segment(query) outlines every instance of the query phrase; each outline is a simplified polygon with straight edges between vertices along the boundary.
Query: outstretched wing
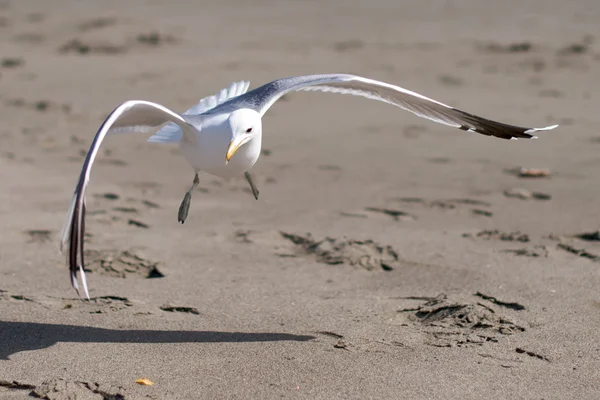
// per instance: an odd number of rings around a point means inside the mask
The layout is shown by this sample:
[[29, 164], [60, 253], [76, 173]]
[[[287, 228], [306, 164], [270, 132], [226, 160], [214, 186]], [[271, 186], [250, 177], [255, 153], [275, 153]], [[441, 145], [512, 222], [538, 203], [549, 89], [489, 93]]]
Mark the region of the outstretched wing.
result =
[[465, 112], [419, 94], [394, 85], [358, 76], [345, 74], [328, 74], [326, 75], [313, 75], [285, 78], [268, 83], [222, 105], [224, 106], [248, 107], [255, 110], [262, 115], [283, 95], [292, 91], [319, 91], [362, 96], [367, 98], [392, 104], [419, 116], [439, 123], [464, 130], [505, 139], [528, 138], [536, 138], [532, 134], [538, 131], [554, 129], [557, 125], [550, 126], [543, 128], [530, 128], [515, 126], [487, 119]]
[[168, 122], [176, 123], [182, 130], [187, 140], [196, 141], [196, 129], [190, 125], [179, 115], [161, 105], [145, 101], [132, 100], [124, 103], [117, 107], [105, 120], [96, 134], [83, 165], [68, 213], [67, 221], [62, 230], [60, 248], [61, 253], [66, 252], [67, 263], [70, 270], [71, 284], [79, 294], [79, 287], [77, 279], [77, 272], [80, 271], [84, 292], [89, 300], [89, 296], [84, 271], [84, 255], [83, 246], [85, 222], [85, 193], [88, 183], [93, 162], [106, 135], [113, 133], [138, 132], [146, 133]]

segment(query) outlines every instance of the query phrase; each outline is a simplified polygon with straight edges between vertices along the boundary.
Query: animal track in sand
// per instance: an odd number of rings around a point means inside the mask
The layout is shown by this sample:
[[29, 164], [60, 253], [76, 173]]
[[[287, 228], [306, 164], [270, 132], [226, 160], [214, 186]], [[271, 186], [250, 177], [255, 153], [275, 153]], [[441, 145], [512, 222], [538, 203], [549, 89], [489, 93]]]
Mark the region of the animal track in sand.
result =
[[480, 43], [476, 46], [478, 50], [482, 52], [493, 53], [525, 53], [530, 51], [534, 49], [534, 45], [529, 42], [526, 41], [522, 42], [517, 42], [505, 44], [495, 43]]
[[[94, 195], [94, 198], [97, 199], [100, 206], [105, 205], [105, 209], [101, 208], [88, 209], [87, 214], [89, 216], [101, 216], [96, 219], [98, 222], [111, 224], [118, 221], [125, 220], [127, 225], [145, 229], [149, 229], [150, 225], [142, 221], [137, 217], [132, 219], [131, 215], [140, 215], [140, 209], [131, 205], [131, 203], [140, 204], [150, 209], [161, 207], [159, 205], [148, 200], [140, 200], [133, 198], [126, 199], [127, 205], [117, 205], [117, 201], [121, 198], [118, 194], [108, 192], [106, 193]], [[111, 203], [109, 207], [106, 201]]]
[[373, 353], [388, 353], [407, 348], [404, 344], [396, 340], [393, 340], [366, 338], [357, 337], [347, 338], [340, 334], [329, 331], [317, 331], [313, 333], [321, 336], [328, 347], [339, 350], [354, 352]]
[[31, 390], [36, 388], [36, 386], [34, 385], [29, 384], [17, 381], [12, 381], [0, 380], [0, 387], [2, 387], [13, 390]]
[[[474, 238], [486, 240], [493, 240], [507, 242], [529, 243], [531, 240], [528, 235], [519, 231], [509, 232], [504, 232], [496, 229], [494, 230], [484, 230], [475, 234], [465, 233], [462, 236], [466, 238]], [[548, 248], [543, 245], [535, 245], [532, 247], [526, 247], [515, 249], [509, 249], [499, 250], [505, 253], [511, 253], [518, 256], [533, 257], [548, 257], [549, 253]]]
[[[108, 165], [120, 167], [127, 166], [127, 162], [121, 159], [115, 158], [112, 151], [108, 149], [105, 149], [101, 157], [96, 162], [104, 165]], [[68, 161], [79, 163], [83, 162], [87, 156], [87, 150], [83, 148], [79, 148], [76, 155], [71, 156], [67, 157]], [[130, 185], [134, 188], [136, 186]]]
[[394, 201], [410, 205], [420, 205], [431, 209], [452, 210], [458, 211], [468, 207], [473, 215], [489, 217], [493, 216], [492, 212], [488, 210], [480, 208], [472, 208], [476, 206], [481, 207], [491, 207], [490, 203], [484, 201], [466, 198], [442, 199], [429, 201], [425, 199], [417, 197], [402, 197], [391, 199]]
[[[66, 113], [68, 114], [71, 110], [71, 106], [68, 104], [62, 104], [51, 101], [45, 100], [27, 100], [20, 98], [12, 98], [4, 100], [7, 106], [18, 108], [34, 110], [40, 112], [55, 112]], [[40, 133], [36, 128], [35, 130], [27, 131], [25, 132], [32, 133]]]
[[29, 237], [28, 243], [42, 243], [49, 242], [51, 239], [52, 230], [34, 229], [30, 229], [32, 230], [27, 230], [23, 232], [23, 233]]
[[92, 307], [93, 309], [88, 312], [91, 314], [102, 314], [108, 312], [113, 312], [120, 311], [133, 306], [133, 303], [126, 298], [117, 296], [103, 296], [91, 298], [89, 302], [70, 302], [65, 299], [62, 299], [64, 303], [64, 309], [84, 308], [88, 308]]
[[536, 353], [519, 347], [518, 346], [515, 350], [515, 351], [520, 354], [525, 354], [529, 356], [543, 361], [550, 362], [551, 362], [549, 358], [541, 354]]
[[158, 268], [159, 262], [148, 260], [138, 255], [128, 251], [105, 250], [101, 251], [95, 250], [85, 250], [85, 259], [87, 260], [86, 271], [114, 277], [123, 278], [137, 277], [146, 278], [160, 278], [165, 276]]
[[93, 382], [77, 381], [71, 381], [61, 378], [53, 378], [42, 383], [31, 390], [29, 396], [42, 399], [85, 399], [92, 398], [116, 400], [125, 400], [127, 397], [125, 389], [120, 386], [119, 387], [101, 384]]
[[469, 233], [464, 233], [462, 236], [466, 238], [479, 238], [485, 240], [497, 240], [504, 241], [519, 242], [526, 243], [530, 241], [530, 237], [526, 234], [519, 231], [511, 232], [502, 232], [496, 229], [497, 230], [485, 230], [481, 231], [474, 235]]
[[586, 258], [594, 262], [600, 262], [600, 256], [596, 254], [591, 253], [584, 249], [582, 249], [576, 248], [568, 244], [564, 243], [560, 243], [556, 245], [560, 249], [568, 252], [583, 258]]
[[[127, 198], [125, 202], [132, 203], [139, 203], [149, 208], [161, 208], [158, 204], [152, 201], [145, 199], [139, 200], [135, 198]], [[107, 193], [97, 194], [93, 196], [100, 200], [106, 200], [115, 201], [120, 199], [121, 197], [119, 194], [110, 192], [105, 192]], [[127, 212], [135, 212], [139, 211], [135, 208], [130, 206], [116, 206], [112, 209], [116, 211]]]
[[27, 296], [20, 294], [13, 294], [6, 291], [0, 290], [0, 300], [5, 301], [21, 302], [22, 301], [34, 303], [46, 308], [51, 308], [63, 310], [81, 310], [89, 312], [91, 314], [100, 314], [108, 312], [113, 312], [120, 311], [133, 306], [132, 302], [126, 298], [117, 296], [107, 296], [93, 297], [88, 301], [82, 301], [75, 298], [62, 298], [42, 295], [38, 296]]
[[161, 305], [160, 309], [167, 312], [189, 313], [192, 314], [196, 315], [200, 315], [200, 313], [197, 309], [193, 307], [181, 306], [175, 306], [168, 304], [166, 304], [162, 306]]
[[128, 225], [131, 225], [137, 227], [147, 229], [151, 227], [147, 224], [137, 220], [133, 219], [128, 219]]
[[300, 254], [312, 255], [316, 257], [317, 261], [326, 264], [342, 264], [357, 265], [362, 267], [367, 270], [382, 269], [386, 271], [390, 271], [394, 269], [399, 260], [398, 255], [391, 246], [383, 246], [378, 244], [371, 240], [360, 240], [328, 238], [319, 241], [315, 241], [311, 235], [304, 236], [282, 232], [280, 233], [283, 237], [295, 244]]
[[509, 43], [477, 43], [476, 48], [479, 52], [477, 62], [485, 73], [501, 73], [511, 75], [528, 75], [532, 73], [539, 75], [540, 72], [550, 70], [561, 70], [567, 68], [577, 71], [587, 72], [595, 58], [595, 53], [591, 51], [593, 40], [593, 36], [586, 36], [580, 41], [567, 44], [563, 43], [556, 46], [550, 46], [542, 44], [535, 44], [528, 41], [520, 41]]
[[99, 198], [101, 198], [109, 200], [118, 200], [120, 197], [121, 196], [115, 193], [107, 192], [106, 193], [94, 195], [94, 197]]
[[429, 201], [425, 199], [417, 197], [401, 197], [392, 199], [394, 201], [411, 204], [419, 204], [430, 208], [451, 209], [455, 209], [461, 206], [472, 206], [489, 207], [492, 205], [489, 203], [484, 201], [466, 198], [444, 199], [435, 200]]
[[381, 270], [389, 271], [395, 268], [400, 260], [395, 250], [390, 246], [381, 245], [371, 240], [356, 240], [344, 238], [332, 238], [328, 237], [321, 240], [315, 240], [311, 234], [304, 235], [282, 232], [268, 232], [260, 233], [251, 231], [239, 230], [236, 234], [235, 239], [244, 243], [250, 243], [274, 249], [276, 255], [280, 257], [292, 257], [307, 256], [316, 258], [318, 262], [331, 265], [344, 264], [362, 267], [367, 270]]
[[475, 297], [476, 296], [500, 306], [519, 311], [524, 310], [525, 310], [525, 306], [519, 303], [515, 302], [508, 302], [497, 299], [496, 297], [485, 294], [478, 291], [478, 292], [475, 293]]
[[17, 68], [23, 66], [25, 62], [22, 58], [17, 58], [5, 57], [0, 60], [0, 67], [5, 68]]
[[533, 257], [548, 257], [549, 253], [547, 248], [543, 245], [536, 245], [531, 248], [509, 249], [502, 250], [503, 252], [510, 253], [514, 254], [518, 256]]
[[[134, 315], [150, 315], [154, 313], [150, 307], [140, 303], [135, 303], [125, 297], [111, 295], [92, 297], [88, 300], [84, 300], [77, 298], [66, 298], [43, 295], [29, 296], [11, 293], [0, 289], [0, 301], [17, 302], [28, 302], [36, 304], [48, 309], [64, 310], [66, 312], [77, 311], [92, 314], [103, 314], [122, 311], [132, 308]], [[186, 313], [188, 314], [201, 315], [197, 308], [184, 306], [174, 305], [167, 303], [159, 307], [160, 310], [175, 313]]]
[[7, 301], [21, 301], [36, 302], [36, 300], [32, 298], [23, 295], [17, 294], [11, 294], [7, 291], [3, 290], [0, 289], [0, 300]]
[[365, 210], [371, 212], [376, 213], [380, 213], [391, 217], [396, 221], [410, 221], [418, 219], [415, 215], [399, 210], [390, 209], [386, 208], [366, 207]]
[[[437, 347], [459, 347], [480, 346], [488, 342], [496, 342], [503, 336], [525, 331], [525, 328], [512, 321], [493, 308], [472, 298], [449, 298], [447, 294], [442, 294], [437, 297], [426, 299], [424, 304], [417, 307], [401, 309], [397, 312], [408, 314], [408, 319], [414, 323], [422, 324], [424, 331], [429, 338], [426, 344]], [[492, 296], [483, 295], [485, 300], [490, 300], [493, 304], [514, 309], [521, 309], [519, 303], [500, 302]]]
[[87, 21], [81, 23], [77, 25], [78, 30], [83, 32], [100, 29], [112, 26], [116, 24], [117, 20], [115, 17], [97, 17], [99, 18], [94, 18]]
[[163, 34], [156, 32], [151, 32], [147, 33], [140, 33], [133, 39], [128, 39], [119, 43], [115, 43], [101, 40], [83, 40], [77, 37], [68, 41], [58, 48], [59, 54], [75, 54], [84, 56], [92, 54], [95, 55], [109, 55], [122, 54], [141, 46], [146, 47], [155, 47], [165, 45], [175, 44], [179, 41], [173, 36], [168, 34]]
[[[590, 252], [584, 248], [578, 247], [584, 245], [580, 242], [586, 242], [588, 246], [592, 246], [597, 249], [597, 242], [600, 242], [600, 231], [593, 231], [591, 232], [586, 232], [575, 234], [567, 234], [563, 235], [551, 234], [546, 238], [558, 242], [556, 246], [559, 249], [578, 256], [582, 258], [586, 258], [594, 262], [600, 262], [600, 255]], [[579, 242], [579, 246], [567, 242]]]
[[475, 215], [487, 217], [492, 217], [493, 215], [493, 213], [489, 211], [485, 210], [477, 209], [472, 209], [471, 212]]

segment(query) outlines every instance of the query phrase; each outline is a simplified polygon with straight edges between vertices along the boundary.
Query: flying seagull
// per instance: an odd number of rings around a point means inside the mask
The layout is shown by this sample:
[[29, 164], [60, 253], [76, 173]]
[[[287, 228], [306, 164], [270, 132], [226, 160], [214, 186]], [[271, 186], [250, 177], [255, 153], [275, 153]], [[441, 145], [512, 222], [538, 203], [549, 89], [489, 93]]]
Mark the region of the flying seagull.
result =
[[154, 134], [147, 141], [157, 143], [179, 143], [180, 150], [195, 172], [192, 185], [185, 195], [179, 209], [178, 220], [183, 224], [188, 214], [192, 194], [199, 182], [198, 172], [202, 171], [220, 177], [240, 177], [244, 175], [256, 200], [259, 194], [250, 171], [260, 156], [262, 136], [262, 117], [273, 104], [285, 94], [294, 91], [319, 91], [355, 95], [392, 104], [426, 119], [463, 130], [504, 139], [537, 138], [533, 134], [539, 131], [555, 129], [557, 125], [540, 128], [529, 128], [510, 125], [490, 120], [465, 112], [419, 94], [394, 85], [358, 76], [346, 74], [324, 74], [292, 77], [276, 80], [249, 91], [249, 81], [235, 82], [215, 95], [204, 98], [196, 105], [184, 113], [179, 114], [159, 104], [141, 100], [132, 100], [122, 103], [107, 117], [98, 130], [85, 159], [61, 236], [60, 251], [66, 253], [72, 287], [79, 293], [77, 275], [79, 271], [85, 296], [89, 299], [89, 295], [84, 271], [85, 192], [89, 181], [92, 165], [106, 135], [135, 132]]

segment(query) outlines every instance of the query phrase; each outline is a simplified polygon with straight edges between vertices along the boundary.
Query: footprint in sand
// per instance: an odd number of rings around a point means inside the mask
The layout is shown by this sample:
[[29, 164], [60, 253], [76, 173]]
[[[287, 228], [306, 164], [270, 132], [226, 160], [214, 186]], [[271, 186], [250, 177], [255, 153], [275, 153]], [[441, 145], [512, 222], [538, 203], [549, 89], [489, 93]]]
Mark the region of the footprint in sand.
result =
[[520, 242], [525, 243], [530, 242], [530, 237], [526, 234], [519, 231], [509, 232], [504, 232], [497, 230], [484, 230], [477, 233], [475, 235], [468, 233], [461, 235], [466, 238], [477, 238], [485, 240], [496, 240], [514, 242]]
[[[523, 306], [517, 303], [499, 301], [495, 297], [482, 294], [478, 292], [475, 296], [465, 298], [450, 296], [443, 294], [430, 298], [406, 298], [404, 299], [422, 302], [419, 306], [402, 308], [398, 311], [402, 317], [413, 324], [420, 325], [426, 337], [425, 344], [437, 347], [463, 347], [480, 346], [489, 342], [498, 342], [502, 337], [526, 331], [524, 327], [514, 322], [507, 316], [503, 314], [499, 308], [508, 308], [514, 310], [524, 310]], [[483, 301], [478, 301], [475, 297], [479, 297]]]
[[30, 229], [32, 230], [28, 230], [24, 231], [24, 234], [29, 238], [28, 242], [31, 243], [45, 243], [51, 241], [51, 236], [53, 231], [49, 230], [37, 229]]
[[86, 272], [98, 273], [99, 275], [103, 275], [120, 278], [161, 278], [165, 276], [158, 268], [160, 263], [146, 259], [130, 251], [102, 250], [85, 250], [85, 257], [87, 261]]
[[117, 296], [107, 296], [93, 297], [88, 301], [83, 301], [77, 298], [63, 298], [41, 295], [30, 296], [26, 295], [11, 293], [6, 291], [0, 290], [0, 301], [19, 302], [27, 302], [36, 304], [45, 308], [63, 310], [77, 310], [87, 312], [91, 314], [100, 314], [124, 310], [134, 305], [131, 301], [126, 298]]
[[[467, 207], [468, 207], [473, 215], [489, 217], [493, 216], [492, 212], [480, 207], [491, 207], [490, 203], [484, 201], [466, 198], [428, 200], [417, 197], [404, 197], [392, 199], [394, 201], [403, 203], [409, 205], [420, 205], [424, 207], [432, 209], [451, 210], [455, 210], [459, 211]], [[472, 208], [477, 207], [479, 208]]]
[[236, 232], [235, 239], [239, 242], [269, 247], [280, 257], [313, 257], [318, 262], [331, 265], [343, 264], [362, 267], [367, 270], [378, 270], [391, 271], [397, 266], [400, 260], [395, 250], [390, 246], [381, 245], [371, 240], [356, 240], [345, 238], [325, 238], [321, 240], [315, 240], [311, 234], [304, 235], [282, 232], [266, 232], [262, 233], [241, 230]]
[[[133, 226], [138, 228], [149, 229], [150, 225], [142, 221], [137, 217], [140, 213], [140, 209], [129, 204], [140, 204], [149, 209], [159, 208], [159, 205], [149, 200], [140, 200], [132, 198], [128, 198], [126, 201], [128, 204], [127, 206], [117, 205], [120, 198], [119, 194], [107, 192], [109, 193], [98, 194], [94, 196], [98, 201], [98, 207], [92, 210], [88, 208], [87, 215], [90, 216], [100, 216], [98, 221], [110, 224], [124, 219], [128, 225]], [[106, 204], [106, 208], [101, 207]], [[107, 205], [112, 202], [111, 206]], [[136, 214], [136, 217], [131, 217]]]

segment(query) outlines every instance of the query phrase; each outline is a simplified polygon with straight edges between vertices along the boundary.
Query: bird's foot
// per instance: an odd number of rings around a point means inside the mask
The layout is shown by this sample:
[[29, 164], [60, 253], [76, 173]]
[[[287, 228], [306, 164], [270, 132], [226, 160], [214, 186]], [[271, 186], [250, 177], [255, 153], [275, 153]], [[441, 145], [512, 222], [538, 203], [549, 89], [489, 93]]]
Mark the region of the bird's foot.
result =
[[255, 199], [258, 200], [259, 192], [259, 191], [253, 181], [253, 178], [250, 172], [245, 172], [245, 176], [251, 188], [252, 193]]
[[192, 196], [191, 192], [187, 192], [185, 195], [183, 200], [179, 208], [178, 217], [178, 221], [182, 224], [184, 223], [188, 215], [189, 210], [191, 202], [191, 198]]

